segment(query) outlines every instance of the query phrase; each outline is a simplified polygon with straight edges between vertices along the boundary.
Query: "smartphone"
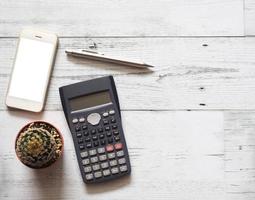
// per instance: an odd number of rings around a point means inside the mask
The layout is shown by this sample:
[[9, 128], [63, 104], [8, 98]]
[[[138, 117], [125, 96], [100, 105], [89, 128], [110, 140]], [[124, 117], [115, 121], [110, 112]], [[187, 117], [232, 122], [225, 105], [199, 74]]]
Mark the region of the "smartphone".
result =
[[58, 38], [55, 34], [31, 29], [26, 29], [21, 32], [19, 39], [14, 63], [11, 77], [6, 98], [6, 106], [34, 112], [39, 112], [43, 109], [48, 86], [55, 57], [58, 42]]

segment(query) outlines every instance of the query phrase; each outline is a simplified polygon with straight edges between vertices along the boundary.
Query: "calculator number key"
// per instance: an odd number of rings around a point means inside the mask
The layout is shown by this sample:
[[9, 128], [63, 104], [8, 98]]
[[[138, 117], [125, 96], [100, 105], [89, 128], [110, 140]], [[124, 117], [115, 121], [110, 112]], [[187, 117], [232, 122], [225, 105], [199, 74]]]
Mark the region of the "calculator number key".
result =
[[102, 172], [100, 171], [94, 173], [95, 178], [101, 178], [102, 176]]
[[87, 166], [85, 167], [84, 168], [84, 172], [87, 173], [91, 172], [92, 170], [91, 166]]
[[117, 164], [117, 160], [112, 160], [109, 162], [111, 167], [118, 165]]
[[96, 171], [100, 169], [100, 165], [98, 164], [96, 164], [92, 166], [93, 171]]
[[119, 173], [119, 169], [116, 167], [112, 168], [111, 167], [111, 172], [112, 174], [116, 174]]
[[80, 153], [81, 158], [85, 158], [88, 157], [88, 152], [86, 151]]
[[88, 158], [83, 160], [82, 159], [82, 164], [85, 165], [86, 165], [90, 164], [90, 160]]
[[127, 165], [122, 165], [124, 166], [120, 166], [120, 170], [121, 172], [125, 172], [129, 169], [127, 169]]
[[90, 174], [86, 174], [85, 177], [87, 181], [88, 179], [88, 181], [93, 179], [93, 174], [91, 172]]
[[103, 175], [105, 176], [109, 176], [111, 173], [109, 169], [105, 169], [107, 170], [103, 170]]
[[117, 157], [123, 157], [124, 155], [124, 151], [122, 149], [121, 151], [117, 151]]

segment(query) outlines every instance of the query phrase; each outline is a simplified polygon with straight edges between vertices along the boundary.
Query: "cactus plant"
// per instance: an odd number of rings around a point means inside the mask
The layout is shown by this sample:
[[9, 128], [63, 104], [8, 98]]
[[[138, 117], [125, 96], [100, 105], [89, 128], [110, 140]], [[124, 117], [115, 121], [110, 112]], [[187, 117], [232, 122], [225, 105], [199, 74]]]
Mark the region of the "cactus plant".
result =
[[62, 152], [63, 140], [60, 134], [55, 127], [48, 123], [39, 121], [37, 122], [33, 122], [24, 127], [20, 132], [16, 140], [16, 146], [15, 144], [16, 153], [21, 162], [26, 165], [32, 168], [43, 168], [48, 166], [55, 162], [60, 156]]

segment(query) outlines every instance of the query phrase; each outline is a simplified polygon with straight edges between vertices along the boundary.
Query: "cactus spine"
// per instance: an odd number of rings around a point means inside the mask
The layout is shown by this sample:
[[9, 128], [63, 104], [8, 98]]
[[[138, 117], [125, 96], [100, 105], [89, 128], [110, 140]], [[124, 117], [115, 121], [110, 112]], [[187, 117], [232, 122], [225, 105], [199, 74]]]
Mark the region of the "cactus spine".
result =
[[16, 151], [17, 155], [21, 161], [26, 165], [33, 168], [41, 168], [46, 167], [50, 165], [58, 159], [61, 154], [62, 146], [62, 139], [60, 135], [56, 129], [49, 124], [42, 122], [35, 122], [30, 124], [21, 131], [17, 139], [16, 144]]

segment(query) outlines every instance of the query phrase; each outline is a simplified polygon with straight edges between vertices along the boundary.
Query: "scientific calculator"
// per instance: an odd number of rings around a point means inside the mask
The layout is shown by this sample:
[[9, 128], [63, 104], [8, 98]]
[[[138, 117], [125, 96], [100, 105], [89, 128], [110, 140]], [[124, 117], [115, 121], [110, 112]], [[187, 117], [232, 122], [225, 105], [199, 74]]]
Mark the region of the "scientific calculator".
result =
[[101, 182], [114, 179], [131, 173], [131, 169], [127, 147], [122, 127], [120, 110], [118, 97], [113, 77], [108, 75], [107, 77], [99, 78], [65, 86], [59, 88], [60, 95], [63, 108], [73, 139], [77, 158], [84, 183], [92, 183]]

